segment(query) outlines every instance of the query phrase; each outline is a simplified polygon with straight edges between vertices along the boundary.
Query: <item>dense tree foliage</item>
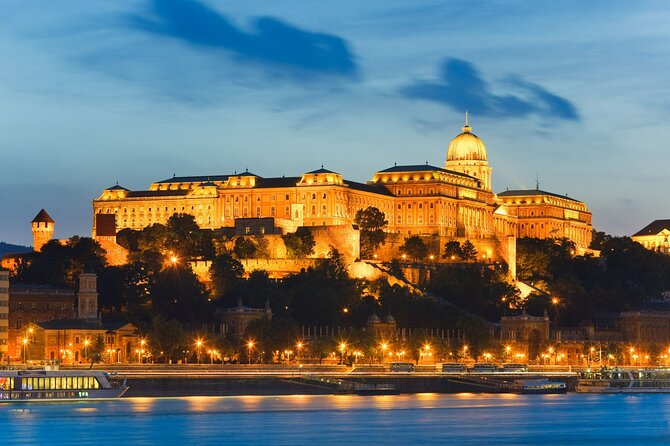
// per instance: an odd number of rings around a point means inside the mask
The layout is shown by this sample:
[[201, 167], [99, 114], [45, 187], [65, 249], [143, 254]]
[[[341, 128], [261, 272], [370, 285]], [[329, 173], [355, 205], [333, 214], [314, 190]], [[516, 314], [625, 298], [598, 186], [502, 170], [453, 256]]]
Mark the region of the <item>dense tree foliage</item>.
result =
[[196, 328], [203, 324], [211, 321], [213, 313], [213, 307], [209, 301], [203, 285], [197, 278], [189, 266], [177, 264], [162, 270], [157, 274], [155, 283], [151, 291], [151, 306], [153, 315], [159, 315], [169, 319], [176, 319], [192, 329]]
[[450, 240], [445, 245], [445, 252], [443, 258], [451, 260], [462, 259], [463, 255], [463, 251], [459, 242], [455, 240]]
[[210, 267], [210, 276], [212, 283], [212, 294], [217, 297], [220, 297], [232, 290], [238, 283], [241, 279], [244, 273], [244, 268], [240, 261], [236, 259], [229, 253], [224, 253], [215, 257]]
[[257, 249], [256, 245], [252, 239], [244, 237], [236, 237], [233, 251], [235, 255], [238, 259], [243, 259], [254, 258], [256, 253]]
[[360, 250], [361, 258], [372, 258], [375, 250], [385, 242], [386, 238], [386, 233], [384, 229], [388, 224], [384, 213], [375, 207], [368, 207], [365, 209], [359, 209], [356, 213], [354, 221], [360, 228]]
[[419, 261], [423, 260], [427, 257], [428, 253], [428, 247], [420, 236], [415, 235], [406, 238], [403, 244], [399, 249], [400, 252], [404, 254], [411, 259], [415, 261]]
[[148, 336], [150, 340], [150, 347], [154, 356], [159, 359], [166, 362], [171, 359], [176, 359], [181, 348], [184, 343], [184, 335], [182, 331], [181, 325], [176, 319], [169, 320], [161, 316], [155, 316], [152, 320]]
[[469, 267], [462, 267], [446, 267], [436, 270], [431, 276], [430, 281], [427, 285], [427, 289], [454, 305], [471, 313], [485, 318], [490, 321], [497, 321], [510, 306], [518, 306], [521, 302], [515, 285], [509, 282], [504, 271], [494, 269], [486, 267], [473, 266]]
[[575, 245], [567, 239], [545, 240], [526, 238], [517, 241], [517, 269], [519, 278], [541, 290], [546, 294], [530, 299], [526, 306], [535, 312], [541, 311], [551, 306], [550, 300], [553, 296], [558, 299], [554, 309], [565, 324], [576, 324], [585, 319], [595, 320], [601, 314], [615, 314], [621, 311], [637, 308], [649, 299], [657, 298], [663, 291], [670, 290], [670, 256], [651, 251], [627, 237], [602, 236], [600, 241], [601, 257], [585, 256], [575, 256]]
[[476, 261], [478, 253], [475, 247], [470, 240], [466, 240], [461, 247], [461, 256], [460, 256], [463, 261]]
[[90, 238], [76, 237], [76, 235], [63, 244], [56, 240], [52, 240], [43, 246], [41, 252], [32, 253], [26, 262], [21, 263], [13, 275], [13, 281], [20, 283], [49, 284], [57, 286], [75, 288], [79, 275], [84, 272], [99, 273], [105, 269], [106, 263], [104, 256], [105, 252], [96, 241]]
[[295, 233], [289, 233], [281, 236], [282, 238], [287, 250], [288, 256], [292, 258], [304, 258], [314, 254], [315, 240], [309, 229], [305, 227], [299, 227]]

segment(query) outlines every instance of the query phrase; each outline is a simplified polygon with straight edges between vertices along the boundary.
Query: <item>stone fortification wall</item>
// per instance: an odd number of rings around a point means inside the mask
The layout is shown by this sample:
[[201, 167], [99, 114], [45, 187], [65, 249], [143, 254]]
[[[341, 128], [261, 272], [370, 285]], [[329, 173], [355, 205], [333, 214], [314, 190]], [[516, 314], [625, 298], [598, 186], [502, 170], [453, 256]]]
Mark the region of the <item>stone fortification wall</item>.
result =
[[96, 236], [95, 239], [106, 252], [105, 257], [109, 266], [117, 266], [126, 264], [128, 260], [128, 256], [129, 252], [124, 248], [116, 243], [116, 236]]
[[360, 231], [354, 225], [335, 225], [331, 226], [322, 226], [308, 227], [315, 239], [314, 256], [318, 258], [327, 258], [332, 246], [336, 248], [344, 256], [347, 263], [353, 263], [360, 255]]
[[[299, 273], [302, 269], [306, 269], [310, 267], [314, 267], [318, 265], [319, 259], [242, 259], [241, 262], [245, 271], [245, 276], [247, 276], [252, 272], [258, 270], [267, 271], [270, 277], [277, 279], [283, 278], [291, 274]], [[211, 265], [211, 261], [205, 261], [202, 260], [189, 262], [189, 264], [199, 280], [207, 286], [211, 281], [209, 274], [209, 270]]]
[[[515, 276], [516, 252], [516, 238], [511, 237], [501, 240], [496, 238], [476, 239], [470, 240], [478, 251], [478, 261], [486, 260], [495, 262], [500, 261], [504, 261], [510, 266], [510, 270]], [[394, 259], [400, 259], [402, 255], [400, 248], [404, 243], [407, 236], [400, 234], [389, 233], [386, 240], [385, 244], [379, 247], [376, 252], [378, 261], [390, 261]], [[462, 244], [468, 239], [464, 237], [452, 237], [432, 235], [428, 236], [420, 236], [428, 247], [428, 253], [435, 256], [435, 261], [450, 261], [442, 258], [446, 243], [452, 240], [455, 240]]]

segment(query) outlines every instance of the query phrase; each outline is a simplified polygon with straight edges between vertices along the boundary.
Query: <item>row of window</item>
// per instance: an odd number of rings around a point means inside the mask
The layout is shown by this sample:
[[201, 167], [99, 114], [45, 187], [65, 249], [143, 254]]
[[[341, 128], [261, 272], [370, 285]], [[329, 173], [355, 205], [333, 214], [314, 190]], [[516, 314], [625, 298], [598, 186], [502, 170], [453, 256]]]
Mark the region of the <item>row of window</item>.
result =
[[75, 389], [96, 389], [100, 388], [100, 384], [95, 377], [76, 377], [69, 376], [65, 377], [25, 377], [21, 379], [21, 390], [58, 390], [62, 389], [66, 390]]
[[55, 310], [65, 311], [69, 308], [70, 309], [74, 309], [74, 305], [70, 305], [63, 303], [58, 304], [46, 303], [43, 304], [35, 302], [31, 302], [29, 308], [26, 304], [24, 308], [24, 302], [19, 301], [15, 303], [11, 306], [11, 311], [18, 310], [28, 309], [33, 310], [44, 310], [48, 311]]

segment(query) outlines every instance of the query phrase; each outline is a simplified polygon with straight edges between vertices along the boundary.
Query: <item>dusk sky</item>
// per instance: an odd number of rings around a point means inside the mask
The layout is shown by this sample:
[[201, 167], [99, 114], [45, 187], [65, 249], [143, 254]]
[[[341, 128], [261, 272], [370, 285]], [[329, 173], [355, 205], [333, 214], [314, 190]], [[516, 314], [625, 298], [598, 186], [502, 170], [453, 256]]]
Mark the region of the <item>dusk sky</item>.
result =
[[30, 220], [44, 207], [56, 221], [56, 237], [65, 238], [75, 234], [90, 236], [92, 220], [91, 201], [116, 182], [129, 189], [145, 189], [153, 182], [176, 175], [217, 175], [248, 170], [263, 177], [297, 175], [323, 166], [355, 181], [368, 181], [376, 171], [398, 164], [429, 164], [443, 166], [449, 141], [460, 132], [467, 108], [473, 130], [486, 144], [495, 190], [534, 188], [537, 174], [541, 189], [584, 200], [592, 211], [594, 228], [618, 235], [632, 234], [654, 219], [669, 218], [670, 162], [670, 2], [412, 1], [408, 0], [315, 2], [146, 0], [117, 2], [88, 0], [63, 2], [8, 0], [2, 5], [0, 36], [0, 241], [31, 245]]

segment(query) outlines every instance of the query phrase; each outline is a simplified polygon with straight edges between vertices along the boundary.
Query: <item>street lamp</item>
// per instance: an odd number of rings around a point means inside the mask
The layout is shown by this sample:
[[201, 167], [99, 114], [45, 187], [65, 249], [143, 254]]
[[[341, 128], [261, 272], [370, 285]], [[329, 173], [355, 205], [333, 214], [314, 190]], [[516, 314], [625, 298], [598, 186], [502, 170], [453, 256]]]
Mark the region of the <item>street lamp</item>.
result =
[[426, 358], [432, 355], [430, 352], [431, 347], [430, 344], [426, 343], [423, 348], [424, 352], [420, 352], [420, 356], [424, 356], [424, 358]]
[[27, 366], [27, 347], [28, 339], [24, 337], [22, 340], [24, 353], [24, 362]]
[[84, 355], [87, 360], [88, 358], [88, 347], [90, 343], [89, 339], [85, 339], [84, 342], [85, 351], [85, 355]]
[[341, 354], [341, 362], [343, 365], [344, 361], [344, 356], [347, 346], [345, 342], [341, 342], [339, 346], [339, 347]]
[[303, 342], [299, 341], [298, 341], [296, 345], [297, 355], [296, 354], [296, 359], [299, 359], [301, 354], [301, 351], [304, 345]]
[[382, 364], [384, 362], [384, 358], [386, 350], [388, 349], [388, 345], [386, 342], [382, 342], [381, 346], [380, 346], [382, 351], [381, 360]]
[[250, 366], [251, 362], [251, 355], [254, 344], [253, 340], [249, 340], [247, 344], [248, 352], [248, 363]]
[[200, 360], [201, 348], [203, 344], [203, 343], [202, 339], [197, 339], [196, 341], [197, 359], [197, 363], [200, 364]]

